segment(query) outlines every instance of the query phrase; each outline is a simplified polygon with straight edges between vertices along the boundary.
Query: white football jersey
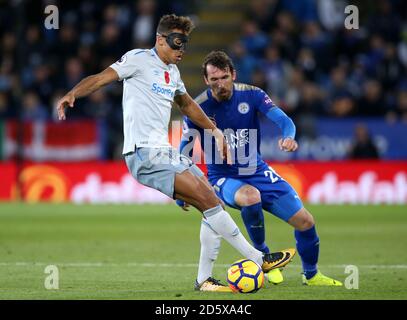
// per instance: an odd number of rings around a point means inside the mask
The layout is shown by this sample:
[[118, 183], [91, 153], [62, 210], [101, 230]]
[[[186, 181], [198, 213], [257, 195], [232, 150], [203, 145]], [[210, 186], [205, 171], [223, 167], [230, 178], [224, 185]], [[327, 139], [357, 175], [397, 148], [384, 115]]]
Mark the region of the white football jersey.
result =
[[170, 146], [168, 139], [168, 129], [170, 118], [172, 104], [176, 95], [182, 95], [186, 93], [186, 90], [178, 69], [175, 64], [166, 65], [159, 57], [155, 49], [136, 49], [129, 51], [118, 61], [110, 66], [116, 71], [119, 77], [124, 83], [122, 105], [123, 103], [124, 138], [123, 154], [135, 151], [135, 147], [165, 147]]

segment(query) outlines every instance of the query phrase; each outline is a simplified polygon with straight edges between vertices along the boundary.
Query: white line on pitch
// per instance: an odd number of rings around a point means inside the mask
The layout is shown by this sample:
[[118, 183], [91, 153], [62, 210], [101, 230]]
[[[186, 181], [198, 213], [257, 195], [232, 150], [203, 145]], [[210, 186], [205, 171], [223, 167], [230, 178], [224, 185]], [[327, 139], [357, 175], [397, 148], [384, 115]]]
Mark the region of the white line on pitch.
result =
[[[196, 263], [142, 263], [137, 262], [121, 263], [99, 262], [33, 262], [0, 262], [0, 266], [22, 266], [20, 267], [29, 266], [41, 266], [54, 265], [62, 267], [162, 267], [182, 268], [184, 267], [188, 268], [192, 267], [194, 268], [199, 265]], [[407, 264], [393, 265], [359, 265], [355, 265], [360, 268], [375, 269], [407, 269]], [[334, 265], [321, 265], [321, 267], [332, 268], [344, 268], [348, 265], [344, 264], [336, 264]], [[228, 267], [230, 264], [218, 264], [214, 267]], [[302, 267], [297, 264], [290, 264], [290, 266], [295, 267]]]

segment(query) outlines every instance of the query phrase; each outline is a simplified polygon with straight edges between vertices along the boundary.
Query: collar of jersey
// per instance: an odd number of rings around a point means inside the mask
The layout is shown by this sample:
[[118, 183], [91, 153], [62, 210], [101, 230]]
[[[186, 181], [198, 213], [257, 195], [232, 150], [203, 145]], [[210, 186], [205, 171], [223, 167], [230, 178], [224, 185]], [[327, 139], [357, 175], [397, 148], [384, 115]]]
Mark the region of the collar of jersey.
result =
[[167, 68], [169, 68], [169, 65], [165, 64], [161, 59], [159, 56], [157, 51], [155, 47], [154, 47], [151, 49], [150, 50], [153, 54], [160, 62], [161, 64]]

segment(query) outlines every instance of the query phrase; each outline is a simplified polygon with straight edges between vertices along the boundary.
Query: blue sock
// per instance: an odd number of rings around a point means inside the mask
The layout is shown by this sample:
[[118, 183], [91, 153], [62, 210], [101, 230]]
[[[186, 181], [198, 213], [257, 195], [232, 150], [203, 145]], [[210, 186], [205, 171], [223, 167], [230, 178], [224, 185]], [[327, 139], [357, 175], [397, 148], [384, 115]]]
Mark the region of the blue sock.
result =
[[262, 204], [260, 202], [253, 205], [242, 207], [241, 214], [242, 218], [254, 247], [258, 250], [265, 253], [269, 253], [269, 249], [265, 243], [264, 217], [262, 209]]
[[295, 234], [297, 249], [302, 261], [302, 265], [305, 277], [308, 279], [312, 278], [317, 272], [317, 265], [319, 253], [319, 238], [316, 232], [315, 225], [313, 227], [307, 230], [303, 231], [295, 230]]

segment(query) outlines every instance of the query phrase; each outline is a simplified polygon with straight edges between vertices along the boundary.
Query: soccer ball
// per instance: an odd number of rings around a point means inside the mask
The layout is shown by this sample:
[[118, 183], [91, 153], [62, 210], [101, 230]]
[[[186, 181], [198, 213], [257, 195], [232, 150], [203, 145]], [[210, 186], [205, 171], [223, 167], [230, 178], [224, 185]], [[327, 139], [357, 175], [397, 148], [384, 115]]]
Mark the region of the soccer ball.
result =
[[247, 259], [242, 259], [233, 263], [229, 268], [227, 274], [227, 281], [231, 289], [236, 292], [247, 293], [253, 293], [259, 290], [263, 286], [264, 280], [264, 274], [262, 270], [258, 264], [251, 260]]

